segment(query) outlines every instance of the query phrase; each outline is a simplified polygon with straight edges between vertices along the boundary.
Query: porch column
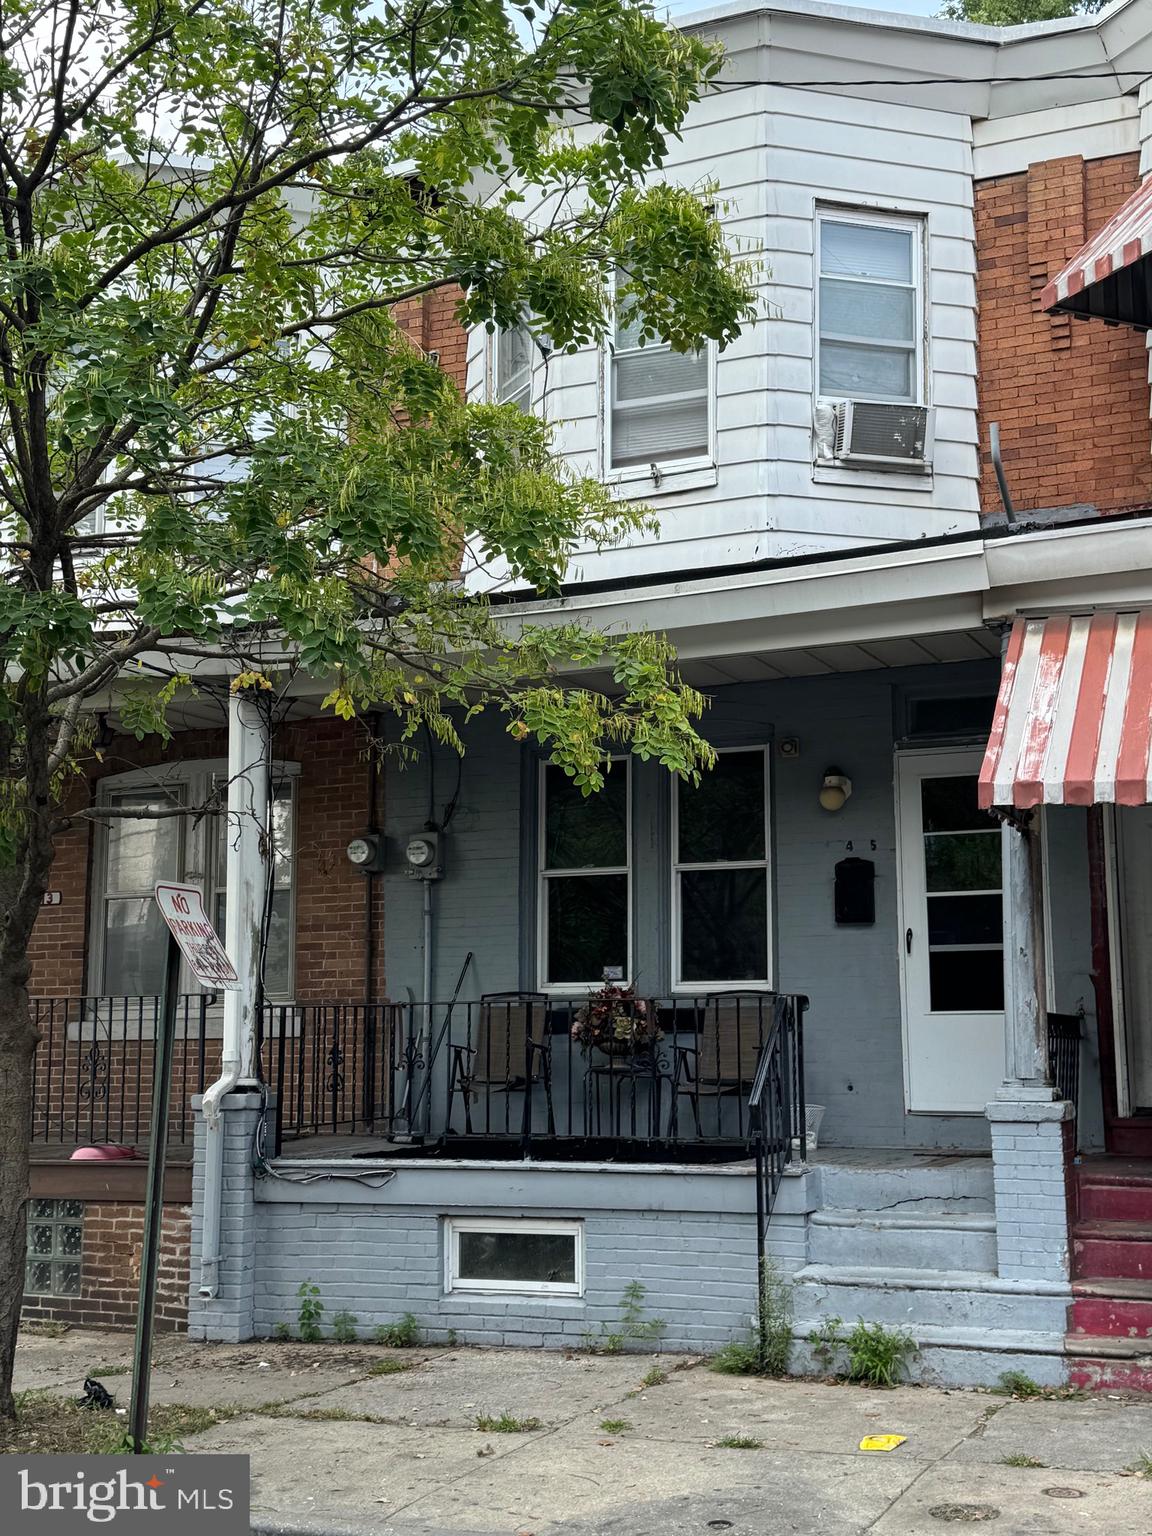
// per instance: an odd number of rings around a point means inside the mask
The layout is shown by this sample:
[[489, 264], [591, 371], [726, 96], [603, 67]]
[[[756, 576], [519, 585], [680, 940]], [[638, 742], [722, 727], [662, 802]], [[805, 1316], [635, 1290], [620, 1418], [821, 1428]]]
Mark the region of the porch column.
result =
[[235, 693], [229, 702], [225, 946], [239, 974], [241, 989], [224, 993], [223, 1051], [225, 1072], [234, 1061], [239, 1084], [255, 1083], [262, 922], [267, 875], [266, 858], [271, 768], [269, 734], [266, 721], [252, 700]]
[[1002, 1278], [1049, 1285], [1067, 1282], [1069, 1256], [1065, 1129], [1072, 1106], [1056, 1101], [1048, 1076], [1040, 889], [1035, 820], [1021, 828], [1006, 819], [1002, 825], [1003, 923], [1005, 1014], [1005, 1079], [986, 1112], [990, 1122], [996, 1214], [998, 1272]]

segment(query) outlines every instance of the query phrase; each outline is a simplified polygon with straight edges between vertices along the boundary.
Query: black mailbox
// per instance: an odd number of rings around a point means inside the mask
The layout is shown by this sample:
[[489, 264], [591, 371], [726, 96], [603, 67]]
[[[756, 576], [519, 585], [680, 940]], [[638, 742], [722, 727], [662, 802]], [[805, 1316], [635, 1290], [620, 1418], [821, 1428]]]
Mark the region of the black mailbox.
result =
[[836, 925], [867, 925], [875, 923], [875, 867], [873, 861], [851, 856], [835, 865], [834, 894], [834, 914]]

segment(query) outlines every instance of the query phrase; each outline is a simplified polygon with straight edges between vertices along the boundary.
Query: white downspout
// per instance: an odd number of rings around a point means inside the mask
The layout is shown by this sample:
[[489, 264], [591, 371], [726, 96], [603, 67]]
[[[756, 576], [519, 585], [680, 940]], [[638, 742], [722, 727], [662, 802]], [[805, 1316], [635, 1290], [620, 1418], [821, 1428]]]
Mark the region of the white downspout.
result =
[[268, 726], [253, 703], [240, 695], [232, 695], [229, 704], [225, 947], [240, 977], [240, 989], [224, 993], [221, 1075], [204, 1092], [202, 1106], [205, 1123], [205, 1162], [199, 1295], [211, 1299], [218, 1294], [223, 1173], [224, 1131], [220, 1108], [222, 1100], [240, 1084], [255, 1083], [261, 932], [266, 878], [265, 855], [270, 806]]

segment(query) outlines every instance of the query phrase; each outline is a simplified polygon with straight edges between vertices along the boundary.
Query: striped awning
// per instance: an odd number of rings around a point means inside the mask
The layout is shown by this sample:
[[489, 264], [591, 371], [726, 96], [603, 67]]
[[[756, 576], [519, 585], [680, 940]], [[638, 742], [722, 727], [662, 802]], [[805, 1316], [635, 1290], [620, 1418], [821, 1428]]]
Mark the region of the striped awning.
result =
[[1016, 620], [1010, 635], [989, 742], [980, 774], [980, 806], [1030, 808], [1039, 805], [1143, 804], [1152, 802], [1152, 610]]
[[1148, 328], [1152, 321], [1152, 264], [1144, 259], [1152, 254], [1152, 177], [1145, 181], [1042, 291], [1039, 308]]

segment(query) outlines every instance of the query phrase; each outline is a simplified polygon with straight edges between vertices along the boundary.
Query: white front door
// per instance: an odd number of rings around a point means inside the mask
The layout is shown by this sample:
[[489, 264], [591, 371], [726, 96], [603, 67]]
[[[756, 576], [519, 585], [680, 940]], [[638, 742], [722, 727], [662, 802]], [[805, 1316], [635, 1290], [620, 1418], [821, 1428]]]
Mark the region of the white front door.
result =
[[977, 807], [977, 778], [982, 754], [970, 750], [898, 754], [897, 785], [900, 858], [900, 947], [903, 989], [906, 1104], [912, 1112], [981, 1113], [1002, 1082], [1005, 1072], [1001, 854], [999, 824]]

